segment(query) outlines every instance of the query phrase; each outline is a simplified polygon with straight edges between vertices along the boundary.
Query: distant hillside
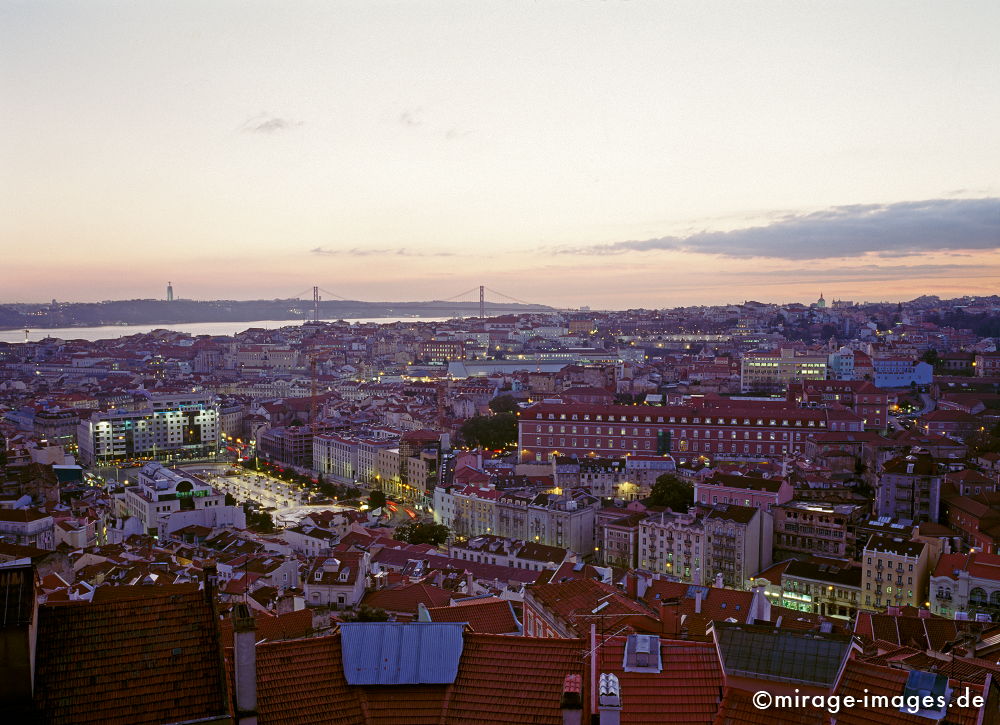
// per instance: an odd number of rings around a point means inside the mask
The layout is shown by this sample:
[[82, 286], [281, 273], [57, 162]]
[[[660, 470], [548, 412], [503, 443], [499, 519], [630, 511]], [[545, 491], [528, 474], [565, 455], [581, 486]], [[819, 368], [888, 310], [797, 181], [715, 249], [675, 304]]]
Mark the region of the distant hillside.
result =
[[[312, 301], [287, 299], [246, 301], [140, 300], [109, 301], [98, 303], [60, 303], [55, 306], [18, 304], [0, 306], [0, 329], [40, 329], [76, 326], [96, 326], [125, 324], [148, 325], [211, 322], [248, 322], [260, 320], [301, 320], [312, 316]], [[368, 302], [331, 300], [320, 302], [320, 316], [325, 319], [394, 316], [448, 317], [478, 315], [478, 304], [466, 302]], [[553, 309], [542, 305], [497, 304], [486, 303], [486, 313], [495, 315], [504, 312], [544, 312]]]

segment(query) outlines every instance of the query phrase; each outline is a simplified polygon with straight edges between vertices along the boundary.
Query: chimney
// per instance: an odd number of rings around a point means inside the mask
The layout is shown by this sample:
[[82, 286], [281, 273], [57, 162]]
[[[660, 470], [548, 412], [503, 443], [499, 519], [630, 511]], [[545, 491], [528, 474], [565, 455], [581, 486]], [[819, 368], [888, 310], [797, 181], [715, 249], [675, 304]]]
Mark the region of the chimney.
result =
[[644, 573], [637, 576], [637, 594], [639, 599], [643, 598], [651, 583], [652, 579], [652, 574]]
[[466, 596], [474, 596], [473, 583], [473, 576], [471, 571], [467, 570], [465, 574], [465, 582], [466, 586], [465, 593]]
[[255, 653], [256, 642], [255, 623], [247, 604], [239, 603], [233, 607], [235, 685], [237, 723], [241, 725], [256, 725], [257, 720], [256, 666]]
[[215, 595], [218, 583], [217, 565], [213, 562], [208, 564], [203, 568], [204, 580], [204, 585], [203, 589], [205, 598], [210, 605], [215, 606]]
[[680, 633], [680, 618], [677, 603], [672, 603], [668, 604], [661, 601], [659, 605], [660, 613], [661, 633], [665, 636], [672, 636], [677, 637]]
[[601, 725], [620, 725], [621, 706], [620, 687], [618, 679], [613, 673], [602, 673], [600, 677], [599, 692], [599, 717]]
[[748, 624], [753, 624], [757, 622], [769, 622], [771, 613], [771, 604], [765, 593], [767, 586], [766, 581], [758, 579], [756, 584], [752, 588], [753, 594], [749, 612], [746, 620]]
[[560, 703], [563, 725], [582, 725], [583, 706], [582, 693], [582, 677], [578, 674], [567, 674], [564, 679]]
[[626, 575], [626, 592], [629, 597], [634, 600], [638, 600], [638, 578], [634, 572], [630, 571]]
[[697, 589], [695, 593], [695, 614], [701, 614], [702, 608], [702, 602], [703, 594], [701, 589]]

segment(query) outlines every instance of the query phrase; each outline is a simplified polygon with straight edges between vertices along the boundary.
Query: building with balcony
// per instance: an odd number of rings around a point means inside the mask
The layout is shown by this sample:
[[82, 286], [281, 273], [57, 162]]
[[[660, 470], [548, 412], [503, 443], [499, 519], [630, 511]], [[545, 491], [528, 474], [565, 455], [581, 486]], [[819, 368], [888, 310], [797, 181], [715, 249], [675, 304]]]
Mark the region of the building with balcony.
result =
[[799, 558], [816, 555], [844, 558], [852, 558], [855, 554], [855, 525], [864, 518], [865, 510], [860, 505], [804, 501], [790, 501], [773, 507], [775, 560], [779, 561], [790, 556]]
[[863, 570], [855, 562], [831, 559], [806, 561], [795, 560], [788, 563], [781, 576], [781, 606], [794, 610], [847, 620], [853, 619], [861, 602]]
[[931, 563], [928, 544], [897, 537], [873, 535], [862, 551], [863, 587], [862, 595], [865, 601], [860, 605], [864, 610], [877, 611], [892, 606], [911, 606], [919, 608], [924, 607]]
[[496, 536], [532, 541], [550, 546], [566, 548], [584, 555], [592, 554], [594, 550], [595, 516], [601, 501], [583, 490], [575, 489], [559, 493], [541, 492], [529, 490], [499, 492], [495, 505], [496, 517]]
[[974, 552], [942, 554], [930, 579], [930, 599], [932, 612], [953, 619], [980, 619], [988, 617], [991, 622], [1000, 622], [1000, 555]]
[[941, 488], [945, 473], [934, 457], [927, 453], [911, 453], [888, 460], [883, 464], [876, 486], [876, 507], [879, 516], [910, 520], [915, 522], [939, 520]]
[[10, 509], [0, 508], [0, 541], [11, 544], [34, 547], [38, 549], [50, 550], [55, 549], [56, 543], [54, 529], [54, 520], [52, 516], [40, 510], [28, 508], [22, 509]]

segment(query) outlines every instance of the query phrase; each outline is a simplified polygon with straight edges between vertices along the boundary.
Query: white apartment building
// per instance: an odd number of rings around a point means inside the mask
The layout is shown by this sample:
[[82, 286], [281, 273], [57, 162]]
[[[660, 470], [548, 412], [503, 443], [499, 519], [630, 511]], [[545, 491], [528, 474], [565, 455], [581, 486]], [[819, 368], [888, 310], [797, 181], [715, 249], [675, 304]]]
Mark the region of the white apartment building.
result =
[[177, 394], [160, 394], [143, 392], [147, 404], [136, 410], [114, 409], [95, 413], [79, 424], [77, 436], [81, 462], [89, 466], [102, 463], [134, 459], [205, 458], [217, 452], [219, 443], [219, 410], [214, 393], [203, 391]]
[[175, 512], [225, 506], [225, 496], [203, 481], [182, 471], [169, 469], [158, 463], [148, 463], [139, 470], [137, 485], [126, 488], [124, 503], [126, 514], [137, 519], [146, 533], [157, 537], [162, 529], [166, 534], [166, 520]]

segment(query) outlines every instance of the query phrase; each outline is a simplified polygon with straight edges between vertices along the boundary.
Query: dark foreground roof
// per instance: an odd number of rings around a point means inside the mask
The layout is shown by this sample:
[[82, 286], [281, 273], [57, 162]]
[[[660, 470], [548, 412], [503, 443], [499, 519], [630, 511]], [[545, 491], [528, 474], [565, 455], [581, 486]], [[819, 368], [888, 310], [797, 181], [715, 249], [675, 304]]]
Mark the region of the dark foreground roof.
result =
[[40, 722], [59, 723], [130, 724], [180, 722], [227, 715], [229, 709], [222, 672], [218, 634], [213, 611], [203, 593], [197, 591], [137, 600], [115, 600], [98, 603], [53, 605], [39, 607], [35, 701], [41, 713]]

